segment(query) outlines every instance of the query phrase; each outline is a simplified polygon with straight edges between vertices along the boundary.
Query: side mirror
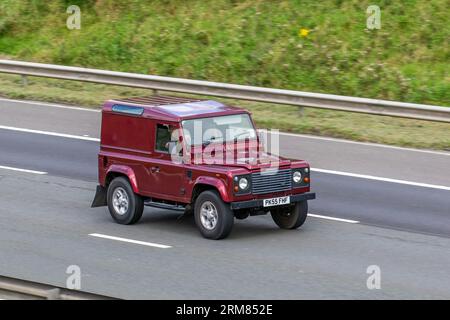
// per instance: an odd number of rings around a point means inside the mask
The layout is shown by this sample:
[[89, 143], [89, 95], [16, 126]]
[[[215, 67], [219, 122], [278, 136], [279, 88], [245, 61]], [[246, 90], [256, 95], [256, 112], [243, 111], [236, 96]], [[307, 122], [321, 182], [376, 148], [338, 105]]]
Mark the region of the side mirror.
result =
[[258, 142], [261, 147], [262, 145], [263, 150], [265, 150], [266, 144], [267, 131], [262, 130], [258, 130], [257, 135], [258, 133]]

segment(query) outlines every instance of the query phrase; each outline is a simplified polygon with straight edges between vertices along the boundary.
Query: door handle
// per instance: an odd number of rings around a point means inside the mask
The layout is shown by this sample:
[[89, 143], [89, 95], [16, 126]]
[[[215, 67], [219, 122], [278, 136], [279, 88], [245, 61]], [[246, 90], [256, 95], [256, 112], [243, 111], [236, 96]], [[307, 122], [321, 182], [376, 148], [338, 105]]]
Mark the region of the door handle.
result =
[[152, 173], [156, 173], [160, 171], [160, 168], [157, 166], [153, 166], [152, 168], [151, 166], [151, 171]]

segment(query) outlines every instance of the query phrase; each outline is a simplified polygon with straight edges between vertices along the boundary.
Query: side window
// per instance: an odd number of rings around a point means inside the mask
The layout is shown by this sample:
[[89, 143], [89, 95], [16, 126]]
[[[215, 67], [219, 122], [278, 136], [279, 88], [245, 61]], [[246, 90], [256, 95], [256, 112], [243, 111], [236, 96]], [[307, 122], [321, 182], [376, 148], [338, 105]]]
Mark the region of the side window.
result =
[[168, 152], [168, 150], [167, 143], [170, 142], [173, 128], [172, 129], [169, 125], [161, 124], [157, 124], [156, 133], [156, 139], [155, 150], [162, 152]]

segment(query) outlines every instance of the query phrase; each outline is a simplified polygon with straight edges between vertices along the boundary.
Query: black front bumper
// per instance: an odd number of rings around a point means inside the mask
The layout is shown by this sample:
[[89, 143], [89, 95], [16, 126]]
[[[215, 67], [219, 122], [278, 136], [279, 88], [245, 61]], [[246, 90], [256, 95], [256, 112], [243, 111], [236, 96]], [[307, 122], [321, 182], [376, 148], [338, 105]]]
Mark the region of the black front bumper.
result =
[[[234, 210], [253, 208], [262, 208], [263, 206], [263, 200], [265, 199], [259, 199], [255, 200], [252, 200], [236, 202], [231, 202], [230, 205], [231, 209]], [[316, 197], [315, 193], [304, 193], [302, 194], [290, 195], [290, 203], [294, 203], [306, 200], [312, 200], [316, 198]]]

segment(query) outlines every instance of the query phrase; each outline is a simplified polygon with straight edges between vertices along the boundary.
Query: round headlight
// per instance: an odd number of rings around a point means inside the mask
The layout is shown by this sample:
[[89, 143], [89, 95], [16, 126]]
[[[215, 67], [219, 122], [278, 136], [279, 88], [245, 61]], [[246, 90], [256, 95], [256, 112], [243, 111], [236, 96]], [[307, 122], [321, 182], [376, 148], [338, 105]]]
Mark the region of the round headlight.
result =
[[302, 176], [301, 172], [297, 171], [296, 170], [293, 174], [293, 179], [294, 183], [300, 183], [302, 180]]
[[245, 178], [241, 178], [239, 181], [239, 187], [242, 191], [243, 190], [247, 189], [248, 185], [248, 180]]

